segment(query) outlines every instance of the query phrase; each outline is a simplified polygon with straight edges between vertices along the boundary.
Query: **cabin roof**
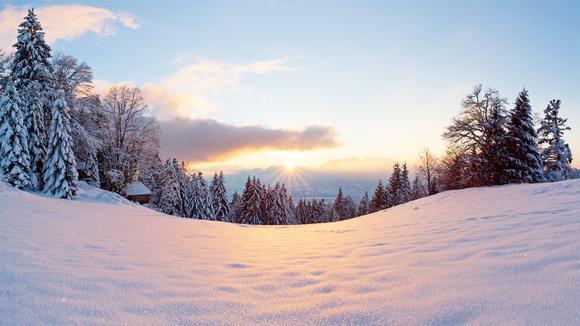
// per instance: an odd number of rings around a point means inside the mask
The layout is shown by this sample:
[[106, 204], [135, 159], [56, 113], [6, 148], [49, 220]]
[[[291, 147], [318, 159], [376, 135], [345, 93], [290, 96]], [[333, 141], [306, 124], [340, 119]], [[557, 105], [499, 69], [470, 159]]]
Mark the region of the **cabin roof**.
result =
[[133, 181], [126, 186], [125, 192], [127, 196], [145, 195], [149, 195], [152, 193], [151, 192], [144, 184], [139, 181]]

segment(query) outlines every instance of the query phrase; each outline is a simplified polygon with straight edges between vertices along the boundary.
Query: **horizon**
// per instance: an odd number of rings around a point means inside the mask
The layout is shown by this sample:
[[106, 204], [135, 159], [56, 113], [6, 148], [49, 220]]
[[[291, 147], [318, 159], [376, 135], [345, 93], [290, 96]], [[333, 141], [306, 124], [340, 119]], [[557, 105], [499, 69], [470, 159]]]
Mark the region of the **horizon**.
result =
[[[54, 53], [69, 53], [93, 68], [96, 89], [101, 90], [118, 83], [128, 83], [141, 88], [153, 114], [161, 123], [161, 152], [164, 157], [173, 156], [190, 163], [192, 167], [206, 171], [226, 167], [242, 170], [292, 165], [298, 168], [317, 169], [337, 160], [360, 162], [374, 158], [415, 164], [420, 150], [429, 148], [438, 155], [444, 154], [445, 143], [441, 135], [453, 116], [459, 112], [461, 100], [479, 83], [498, 90], [508, 100], [510, 109], [517, 94], [524, 87], [529, 90], [533, 111], [539, 115], [552, 98], [562, 98], [562, 112], [572, 130], [564, 135], [574, 153], [580, 150], [580, 96], [576, 89], [580, 81], [580, 46], [570, 41], [580, 25], [578, 18], [580, 3], [572, 1], [548, 2], [492, 1], [483, 3], [399, 2], [377, 3], [295, 2], [165, 2], [161, 4], [109, 3], [105, 6], [96, 1], [62, 2], [34, 2], [6, 1], [0, 9], [0, 49], [7, 50], [14, 43], [15, 27], [24, 15], [25, 8], [35, 7]], [[207, 137], [203, 143], [195, 143], [201, 133]], [[173, 31], [186, 31], [185, 42], [182, 35]], [[360, 170], [353, 162], [352, 171]], [[385, 175], [391, 166], [384, 166]], [[578, 160], [571, 164], [579, 168]], [[487, 18], [494, 17], [493, 24]]]

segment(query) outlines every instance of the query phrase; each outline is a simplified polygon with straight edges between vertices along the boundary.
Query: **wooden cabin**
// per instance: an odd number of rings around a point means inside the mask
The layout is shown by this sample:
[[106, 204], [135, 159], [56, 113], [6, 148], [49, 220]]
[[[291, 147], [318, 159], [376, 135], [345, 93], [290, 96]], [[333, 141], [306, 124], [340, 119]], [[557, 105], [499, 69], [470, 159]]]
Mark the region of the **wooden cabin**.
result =
[[144, 184], [139, 181], [134, 180], [126, 186], [125, 191], [126, 198], [132, 201], [143, 205], [149, 203], [151, 192]]

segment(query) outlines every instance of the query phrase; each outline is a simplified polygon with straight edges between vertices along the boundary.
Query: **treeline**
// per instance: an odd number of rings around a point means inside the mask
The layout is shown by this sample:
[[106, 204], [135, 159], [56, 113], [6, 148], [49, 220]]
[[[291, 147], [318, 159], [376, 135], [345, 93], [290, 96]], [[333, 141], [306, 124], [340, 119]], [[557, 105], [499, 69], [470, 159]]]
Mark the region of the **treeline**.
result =
[[531, 183], [559, 181], [578, 177], [578, 170], [571, 168], [572, 158], [571, 149], [564, 139], [564, 132], [571, 129], [565, 125], [567, 121], [559, 115], [561, 100], [551, 100], [547, 105], [540, 120], [535, 123], [534, 116], [529, 99], [528, 91], [524, 89], [518, 95], [512, 109], [507, 109], [507, 100], [499, 95], [498, 91], [478, 85], [462, 102], [462, 109], [442, 136], [449, 142], [446, 152], [440, 161], [435, 157], [431, 158], [433, 169], [433, 179], [438, 183], [436, 187], [437, 191], [514, 183]]

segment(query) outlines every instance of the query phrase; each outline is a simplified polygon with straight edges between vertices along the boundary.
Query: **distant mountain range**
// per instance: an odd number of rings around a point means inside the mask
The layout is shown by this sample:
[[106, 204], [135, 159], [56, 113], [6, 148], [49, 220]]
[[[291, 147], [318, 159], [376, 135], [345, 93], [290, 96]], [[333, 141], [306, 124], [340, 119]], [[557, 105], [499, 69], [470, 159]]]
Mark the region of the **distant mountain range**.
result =
[[393, 164], [392, 160], [380, 158], [358, 159], [353, 158], [329, 161], [316, 168], [296, 168], [291, 172], [282, 167], [272, 167], [261, 169], [247, 169], [226, 173], [226, 185], [230, 193], [237, 192], [242, 192], [248, 176], [255, 176], [260, 178], [264, 183], [273, 185], [277, 182], [283, 182], [289, 190], [292, 196], [296, 200], [300, 198], [322, 198], [333, 201], [340, 186], [344, 193], [351, 196], [356, 200], [360, 199], [367, 190], [371, 195], [381, 177], [384, 183], [388, 178]]

